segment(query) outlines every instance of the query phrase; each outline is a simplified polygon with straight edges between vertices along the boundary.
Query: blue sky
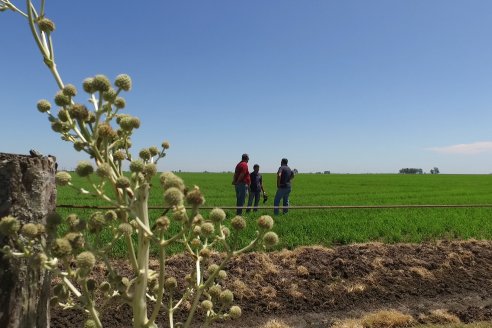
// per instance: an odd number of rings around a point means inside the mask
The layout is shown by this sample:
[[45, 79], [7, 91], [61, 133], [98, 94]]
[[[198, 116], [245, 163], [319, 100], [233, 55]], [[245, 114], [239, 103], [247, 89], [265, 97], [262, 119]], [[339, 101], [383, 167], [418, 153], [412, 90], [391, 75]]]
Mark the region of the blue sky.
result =
[[[337, 173], [396, 173], [402, 167], [418, 167], [427, 172], [436, 165], [442, 173], [492, 173], [492, 1], [416, 0], [399, 1], [333, 0], [304, 1], [266, 0], [233, 1], [229, 0], [151, 1], [47, 1], [47, 16], [55, 21], [57, 29], [53, 35], [58, 68], [65, 82], [79, 86], [84, 78], [100, 73], [112, 78], [121, 73], [129, 73], [135, 86], [126, 96], [126, 111], [141, 118], [143, 124], [134, 137], [134, 151], [169, 140], [172, 147], [160, 165], [159, 170], [210, 171], [232, 171], [244, 151], [250, 154], [250, 164], [259, 163], [263, 172], [275, 172], [282, 157], [287, 157], [291, 167], [303, 172], [329, 171]], [[87, 156], [75, 152], [52, 131], [46, 118], [36, 110], [36, 100], [53, 97], [57, 89], [34, 44], [26, 20], [10, 11], [0, 14], [0, 28], [2, 32], [0, 87], [2, 126], [0, 130], [0, 152], [27, 153], [31, 148], [57, 156], [60, 167], [70, 169]], [[12, 1], [22, 9], [24, 1]]]

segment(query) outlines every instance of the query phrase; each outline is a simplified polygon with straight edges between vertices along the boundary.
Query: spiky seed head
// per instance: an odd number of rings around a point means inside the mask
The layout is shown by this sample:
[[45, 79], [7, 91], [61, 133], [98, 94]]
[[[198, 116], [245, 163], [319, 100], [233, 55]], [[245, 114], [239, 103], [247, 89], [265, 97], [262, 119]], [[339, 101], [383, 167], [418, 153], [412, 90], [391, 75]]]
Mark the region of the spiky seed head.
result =
[[163, 230], [164, 231], [168, 229], [170, 224], [170, 221], [168, 217], [166, 216], [162, 216], [157, 219], [155, 223], [157, 229]]
[[7, 236], [9, 236], [18, 232], [20, 228], [20, 224], [18, 220], [14, 217], [9, 215], [10, 216], [3, 217], [0, 221], [0, 234]]
[[279, 241], [278, 235], [274, 232], [270, 231], [264, 235], [263, 240], [266, 246], [269, 247], [275, 246]]
[[196, 235], [200, 235], [201, 233], [201, 227], [199, 226], [195, 226], [193, 229], [193, 234]]
[[135, 173], [142, 172], [144, 167], [144, 162], [141, 160], [135, 160], [131, 161], [131, 162], [129, 166], [130, 170], [130, 171]]
[[230, 234], [230, 229], [226, 227], [222, 227], [222, 232], [225, 237], [228, 237]]
[[151, 158], [151, 154], [149, 150], [150, 149], [144, 148], [146, 149], [142, 149], [139, 153], [139, 157], [144, 160], [149, 160]]
[[220, 270], [218, 273], [218, 278], [223, 280], [227, 278], [227, 272], [224, 270]]
[[56, 173], [55, 177], [55, 181], [57, 186], [64, 186], [68, 185], [71, 181], [72, 177], [71, 176], [68, 172], [64, 171], [60, 171]]
[[58, 118], [63, 122], [67, 122], [69, 118], [68, 111], [64, 109], [60, 109], [60, 111], [58, 113]]
[[215, 230], [213, 223], [209, 222], [205, 222], [199, 227], [201, 227], [201, 231], [202, 235], [206, 237], [210, 237], [214, 232]]
[[268, 215], [262, 215], [264, 216], [260, 216], [257, 222], [259, 227], [262, 229], [268, 230], [272, 229], [273, 225], [274, 225], [274, 221], [272, 217]]
[[238, 231], [243, 230], [246, 226], [246, 220], [241, 216], [235, 216], [231, 221], [231, 225], [234, 229]]
[[49, 111], [51, 109], [51, 105], [49, 101], [45, 99], [42, 99], [38, 101], [37, 106], [38, 111], [43, 113]]
[[231, 304], [234, 300], [234, 298], [233, 294], [230, 290], [226, 289], [227, 290], [222, 291], [219, 296], [219, 299], [222, 304], [227, 305]]
[[116, 211], [112, 210], [109, 210], [105, 212], [104, 216], [106, 221], [113, 221], [117, 220], [118, 217]]
[[164, 286], [166, 289], [171, 290], [175, 289], [177, 286], [177, 282], [176, 278], [172, 277], [168, 277], [165, 281]]
[[214, 263], [214, 264], [209, 265], [209, 267], [207, 269], [208, 274], [211, 275], [215, 273], [219, 268], [219, 266], [218, 265]]
[[72, 251], [72, 247], [70, 243], [67, 239], [63, 238], [59, 238], [55, 240], [55, 241], [52, 249], [53, 253], [56, 257], [64, 257], [70, 255]]
[[58, 91], [54, 98], [54, 100], [55, 104], [61, 107], [66, 106], [70, 104], [70, 97], [69, 97], [62, 93], [62, 91]]
[[240, 317], [242, 315], [242, 311], [240, 307], [235, 305], [236, 306], [232, 306], [229, 311], [229, 314], [232, 319], [236, 319]]
[[82, 84], [84, 91], [90, 94], [94, 93], [96, 90], [94, 88], [93, 83], [94, 79], [92, 78], [85, 78]]
[[126, 107], [126, 103], [125, 99], [121, 97], [117, 97], [114, 101], [114, 104], [118, 109], [122, 109]]
[[148, 178], [153, 177], [157, 172], [157, 167], [155, 164], [151, 163], [147, 164], [146, 164], [143, 169], [143, 174]]
[[95, 265], [96, 261], [96, 259], [93, 253], [89, 251], [85, 251], [81, 253], [76, 257], [76, 262], [78, 267], [81, 268], [91, 271]]
[[200, 206], [204, 204], [205, 203], [205, 199], [199, 188], [196, 185], [193, 189], [186, 194], [186, 199], [187, 203], [193, 206]]
[[221, 289], [220, 285], [214, 285], [210, 287], [208, 293], [214, 298], [219, 298], [220, 295], [222, 291], [222, 287]]
[[115, 184], [117, 188], [122, 188], [122, 189], [130, 187], [130, 181], [127, 177], [123, 176], [122, 176], [118, 178], [117, 179]]
[[125, 91], [129, 91], [131, 89], [132, 85], [132, 81], [129, 75], [125, 74], [121, 74], [117, 76], [114, 83], [116, 87], [120, 88]]
[[168, 141], [164, 141], [161, 146], [162, 146], [163, 150], [164, 148], [165, 150], [170, 148], [170, 143]]
[[225, 220], [226, 216], [226, 214], [222, 209], [218, 208], [213, 208], [209, 215], [209, 218], [212, 222], [219, 223]]
[[71, 84], [66, 84], [62, 91], [66, 96], [72, 97], [76, 96], [77, 92], [77, 90], [75, 86]]
[[105, 218], [102, 212], [96, 212], [91, 215], [89, 219], [88, 226], [89, 231], [93, 233], [97, 233], [99, 232], [103, 229], [106, 222]]
[[203, 219], [204, 220], [202, 215], [198, 213], [193, 219], [193, 224], [196, 225], [201, 225], [203, 223]]
[[74, 118], [83, 121], [88, 121], [90, 117], [90, 114], [86, 106], [82, 104], [78, 103], [75, 104], [71, 106], [70, 105], [69, 111], [70, 115]]
[[[191, 244], [190, 242], [192, 248], [197, 248], [201, 246], [202, 246], [202, 245], [201, 241], [197, 238], [194, 238], [191, 242]], [[194, 227], [197, 228], [201, 228], [199, 227]]]
[[139, 118], [135, 117], [132, 117], [130, 120], [131, 124], [134, 129], [138, 129], [139, 128], [141, 123]]
[[83, 236], [80, 232], [69, 232], [63, 237], [69, 241], [72, 247], [72, 248], [77, 250], [83, 248], [85, 244], [85, 240]]
[[87, 319], [89, 320], [86, 320], [84, 324], [84, 328], [97, 328], [97, 325], [95, 321], [91, 319]]
[[98, 125], [97, 132], [98, 133], [100, 137], [105, 138], [111, 138], [109, 139], [116, 137], [116, 133], [109, 124], [105, 123], [102, 123]]
[[46, 33], [50, 33], [54, 31], [55, 30], [55, 26], [54, 22], [47, 18], [43, 18], [38, 21], [38, 26], [41, 31]]
[[115, 160], [122, 161], [126, 159], [126, 155], [124, 151], [118, 150], [120, 151], [116, 151], [113, 155], [113, 157]]
[[127, 116], [120, 118], [119, 122], [117, 121], [123, 131], [131, 132], [133, 128], [131, 117]]
[[98, 75], [97, 75], [93, 78], [92, 85], [95, 91], [105, 92], [109, 90], [111, 88], [111, 84], [109, 80], [105, 75], [100, 74]]
[[121, 234], [126, 235], [131, 235], [133, 232], [133, 228], [130, 224], [126, 223], [121, 223], [118, 228], [118, 230]]
[[202, 300], [201, 306], [204, 311], [210, 311], [213, 307], [213, 303], [209, 300], [204, 300], [203, 302]]
[[173, 187], [178, 189], [182, 191], [184, 191], [185, 187], [183, 180], [172, 172], [165, 172], [161, 174], [160, 179], [161, 184], [164, 189], [166, 190]]
[[38, 229], [36, 224], [32, 223], [28, 223], [23, 225], [20, 231], [21, 234], [27, 238], [31, 239], [35, 238], [38, 234]]
[[211, 256], [211, 252], [209, 248], [205, 248], [201, 250], [200, 250], [199, 254], [202, 258], [206, 259], [210, 257]]
[[86, 146], [87, 144], [85, 142], [79, 141], [75, 141], [73, 145], [74, 149], [79, 152], [83, 150]]
[[167, 205], [173, 206], [177, 206], [182, 204], [183, 202], [183, 193], [178, 188], [172, 187], [171, 187], [164, 192], [164, 200]]
[[96, 170], [96, 174], [100, 177], [103, 178], [107, 178], [111, 176], [112, 170], [112, 169], [109, 163], [101, 163]]
[[186, 208], [181, 204], [182, 205], [174, 206], [173, 211], [173, 220], [177, 221], [178, 222], [183, 222], [188, 221], [188, 217], [187, 215]]
[[80, 220], [78, 216], [75, 214], [70, 214], [67, 218], [67, 222], [69, 226], [69, 230], [73, 232], [77, 232], [82, 230], [85, 229], [85, 221]]
[[93, 173], [94, 171], [94, 169], [91, 163], [87, 161], [80, 161], [77, 166], [75, 172], [81, 177], [86, 177]]
[[151, 154], [151, 156], [155, 156], [159, 154], [159, 150], [156, 146], [152, 146], [148, 148], [150, 149], [149, 150]]
[[103, 93], [103, 98], [105, 101], [112, 102], [116, 99], [117, 95], [116, 91], [112, 88], [110, 88], [110, 89]]

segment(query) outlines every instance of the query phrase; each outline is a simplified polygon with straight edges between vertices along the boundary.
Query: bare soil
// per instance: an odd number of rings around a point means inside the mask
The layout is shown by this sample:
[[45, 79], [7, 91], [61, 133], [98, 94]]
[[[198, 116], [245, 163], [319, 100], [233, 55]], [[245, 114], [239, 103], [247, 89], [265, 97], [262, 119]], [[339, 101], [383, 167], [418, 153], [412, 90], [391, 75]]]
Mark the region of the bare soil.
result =
[[[213, 327], [261, 327], [272, 318], [280, 319], [291, 327], [330, 327], [337, 320], [360, 317], [368, 313], [386, 309], [394, 309], [413, 316], [417, 321], [432, 310], [441, 309], [455, 315], [463, 322], [492, 321], [492, 241], [473, 241], [443, 241], [435, 243], [389, 245], [377, 243], [360, 244], [330, 248], [308, 247], [269, 253], [249, 253], [232, 260], [227, 267], [228, 277], [222, 284], [234, 292], [236, 304], [242, 308], [243, 314], [240, 320], [217, 323]], [[53, 308], [51, 327], [81, 327], [86, 317], [79, 311]], [[103, 322], [105, 327], [131, 327], [131, 309], [125, 305], [105, 312]], [[185, 255], [177, 255], [168, 260], [168, 268], [176, 277], [183, 276], [178, 272], [189, 272], [193, 264]], [[159, 327], [167, 327], [164, 312], [159, 321]], [[219, 254], [212, 259], [218, 260]], [[122, 265], [120, 270], [126, 270]], [[201, 326], [198, 320], [196, 326]]]

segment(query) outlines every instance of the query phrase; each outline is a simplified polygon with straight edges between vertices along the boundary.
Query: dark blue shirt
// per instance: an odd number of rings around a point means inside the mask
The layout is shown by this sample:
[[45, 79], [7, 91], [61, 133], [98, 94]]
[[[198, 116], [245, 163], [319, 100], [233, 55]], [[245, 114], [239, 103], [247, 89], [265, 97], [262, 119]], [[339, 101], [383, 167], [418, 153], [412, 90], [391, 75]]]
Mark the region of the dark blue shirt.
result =
[[263, 190], [261, 189], [262, 181], [262, 175], [253, 171], [253, 172], [250, 173], [250, 177], [251, 181], [250, 190], [253, 192], [257, 192]]
[[281, 174], [280, 178], [279, 187], [280, 188], [287, 188], [291, 186], [290, 182], [294, 174], [290, 168], [286, 165], [282, 165], [279, 169], [277, 174]]

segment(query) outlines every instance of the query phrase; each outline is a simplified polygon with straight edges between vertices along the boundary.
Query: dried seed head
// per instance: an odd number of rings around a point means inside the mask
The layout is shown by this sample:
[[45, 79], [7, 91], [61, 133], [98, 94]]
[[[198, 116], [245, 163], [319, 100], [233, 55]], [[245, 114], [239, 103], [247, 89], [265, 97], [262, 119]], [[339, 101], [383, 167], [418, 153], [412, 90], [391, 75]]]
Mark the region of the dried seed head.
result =
[[232, 319], [236, 319], [240, 317], [242, 314], [241, 308], [238, 306], [232, 306], [229, 311], [229, 314]]
[[[202, 245], [201, 241], [197, 238], [194, 238], [191, 242], [191, 244], [190, 242], [192, 248], [197, 248], [202, 246]], [[200, 227], [196, 227], [194, 228], [198, 228]]]
[[184, 222], [188, 220], [186, 209], [183, 205], [177, 205], [179, 206], [174, 206], [173, 211], [173, 219], [178, 222]]
[[195, 226], [193, 229], [193, 234], [196, 235], [200, 235], [201, 233], [201, 227], [199, 226]]
[[94, 171], [94, 169], [91, 163], [87, 161], [82, 161], [78, 163], [78, 164], [75, 171], [81, 177], [86, 177], [93, 173]]
[[93, 86], [93, 78], [86, 78], [85, 80], [84, 78], [83, 85], [82, 83], [84, 91], [90, 94], [94, 93], [96, 91]]
[[203, 217], [202, 215], [198, 213], [193, 219], [193, 224], [197, 225], [201, 225], [203, 222]]
[[[103, 93], [103, 98], [105, 101], [112, 102], [116, 99], [117, 95], [116, 91], [114, 89], [110, 88], [110, 89]], [[110, 110], [110, 107], [109, 108]]]
[[176, 278], [172, 277], [170, 277], [165, 280], [164, 287], [169, 290], [172, 290], [176, 288], [177, 286], [177, 282]]
[[121, 223], [118, 228], [118, 231], [123, 234], [126, 235], [131, 235], [133, 232], [133, 228], [130, 224], [126, 223]]
[[96, 261], [96, 259], [93, 253], [89, 251], [85, 251], [81, 253], [76, 257], [76, 262], [78, 267], [89, 271], [92, 270], [95, 265]]
[[183, 195], [182, 191], [177, 188], [173, 187], [171, 187], [164, 192], [164, 200], [167, 205], [173, 206], [177, 206], [182, 204], [183, 202]]
[[194, 188], [186, 194], [186, 199], [187, 203], [193, 206], [200, 206], [204, 204], [205, 203], [205, 199], [198, 186], [194, 186]]
[[239, 231], [243, 230], [246, 226], [246, 220], [241, 216], [235, 216], [231, 221], [231, 225], [234, 229]]
[[72, 251], [72, 248], [70, 243], [67, 239], [63, 238], [59, 238], [55, 240], [52, 251], [53, 251], [53, 254], [57, 257], [64, 257], [70, 255]]
[[71, 181], [72, 177], [71, 176], [68, 172], [64, 171], [59, 171], [61, 172], [57, 172], [55, 176], [55, 181], [57, 186], [64, 186], [68, 185]]
[[116, 212], [113, 210], [109, 210], [105, 212], [104, 217], [106, 221], [113, 221], [117, 220], [118, 217]]
[[130, 170], [130, 171], [135, 173], [142, 172], [144, 167], [144, 162], [141, 160], [135, 160], [131, 161], [131, 162], [129, 166]]
[[75, 86], [71, 84], [66, 84], [62, 91], [66, 96], [72, 97], [76, 96], [77, 92], [77, 90]]
[[222, 209], [218, 208], [213, 208], [209, 215], [209, 219], [213, 222], [218, 223], [224, 221], [226, 217], [226, 214]]
[[89, 231], [93, 233], [97, 233], [101, 231], [104, 227], [106, 223], [105, 217], [104, 216], [102, 212], [96, 212], [91, 215], [89, 219], [88, 226]]
[[[121, 97], [117, 97], [114, 101], [114, 105], [119, 109], [122, 109], [126, 107], [126, 103], [125, 99]], [[140, 124], [139, 122], [138, 125], [136, 128], [138, 128]], [[135, 124], [134, 122], [133, 124]]]
[[268, 215], [262, 215], [264, 216], [260, 216], [257, 222], [259, 227], [263, 229], [268, 230], [272, 229], [273, 225], [274, 225], [274, 221], [272, 217]]
[[105, 75], [100, 74], [98, 75], [97, 75], [93, 78], [92, 85], [95, 91], [105, 92], [109, 90], [111, 88], [111, 84], [109, 80]]
[[139, 153], [139, 157], [144, 160], [146, 161], [150, 159], [151, 158], [151, 154], [149, 150], [150, 149], [144, 148], [146, 149], [142, 149]]
[[54, 22], [47, 18], [42, 18], [37, 22], [39, 28], [42, 32], [49, 33], [53, 32], [55, 30], [55, 26]]
[[214, 285], [210, 287], [208, 293], [214, 298], [219, 298], [220, 295], [222, 291], [222, 287], [221, 289], [220, 285]]
[[43, 113], [49, 111], [51, 109], [51, 105], [49, 101], [45, 99], [42, 99], [38, 101], [37, 106], [38, 111], [39, 111]]
[[84, 324], [84, 328], [97, 328], [97, 325], [95, 321], [91, 319], [87, 319], [89, 320], [86, 320]]
[[218, 273], [218, 278], [223, 280], [227, 278], [227, 272], [224, 270], [220, 270]]
[[105, 123], [102, 123], [98, 125], [97, 132], [99, 136], [103, 138], [107, 138], [111, 139], [117, 137], [116, 133], [109, 124]]
[[155, 223], [156, 224], [156, 228], [164, 231], [168, 229], [170, 224], [170, 221], [168, 217], [167, 216], [163, 216], [159, 218], [158, 218]]
[[234, 300], [234, 298], [233, 294], [230, 290], [226, 289], [227, 290], [222, 291], [219, 296], [219, 299], [222, 304], [227, 305], [231, 304]]
[[201, 306], [204, 311], [210, 311], [213, 307], [213, 303], [209, 300], [204, 300], [203, 302], [202, 300]]
[[151, 163], [150, 164], [146, 164], [143, 169], [143, 174], [148, 178], [150, 178], [154, 176], [157, 172], [157, 167], [155, 164]]
[[121, 74], [117, 76], [115, 80], [115, 86], [124, 90], [124, 91], [128, 91], [131, 89], [132, 85], [132, 81], [129, 75], [125, 74]]
[[279, 241], [278, 235], [274, 232], [270, 231], [264, 235], [263, 240], [266, 246], [269, 247], [275, 246]]
[[211, 275], [216, 272], [219, 268], [220, 267], [216, 264], [211, 264], [207, 269], [208, 274]]
[[73, 249], [79, 249], [83, 248], [85, 244], [85, 240], [82, 234], [78, 232], [71, 232], [67, 234], [63, 237], [69, 241]]
[[160, 175], [160, 180], [162, 187], [166, 190], [173, 187], [178, 189], [182, 191], [184, 191], [185, 187], [183, 180], [172, 172], [165, 172]]
[[159, 150], [156, 146], [152, 146], [148, 148], [150, 149], [149, 150], [151, 154], [151, 156], [155, 156], [159, 154]]
[[113, 155], [113, 157], [115, 160], [122, 161], [126, 159], [126, 155], [124, 151], [118, 150], [120, 151], [116, 151]]
[[112, 169], [109, 163], [101, 163], [96, 170], [96, 174], [100, 177], [103, 178], [107, 178], [111, 176], [112, 170]]
[[122, 189], [130, 187], [130, 181], [127, 177], [123, 176], [117, 178], [115, 185], [118, 188], [122, 188]]
[[21, 234], [27, 238], [31, 239], [35, 238], [38, 234], [38, 229], [36, 224], [30, 223], [28, 223], [23, 225], [20, 231]]
[[202, 235], [206, 237], [210, 237], [214, 233], [215, 229], [213, 224], [210, 222], [205, 222], [199, 227], [201, 227], [201, 231]]
[[70, 104], [70, 97], [69, 97], [62, 93], [62, 91], [58, 91], [54, 98], [54, 100], [55, 104], [61, 107], [66, 106]]
[[226, 238], [227, 237], [230, 235], [230, 229], [226, 227], [222, 227], [222, 232]]
[[170, 147], [170, 143], [168, 141], [164, 141], [161, 146], [162, 146], [163, 149], [169, 149]]
[[61, 109], [58, 113], [58, 118], [63, 122], [67, 122], [69, 117], [68, 112], [67, 110], [63, 109]]
[[200, 250], [199, 254], [202, 258], [206, 259], [210, 257], [211, 256], [211, 252], [210, 249], [206, 248], [205, 248], [201, 250]]

